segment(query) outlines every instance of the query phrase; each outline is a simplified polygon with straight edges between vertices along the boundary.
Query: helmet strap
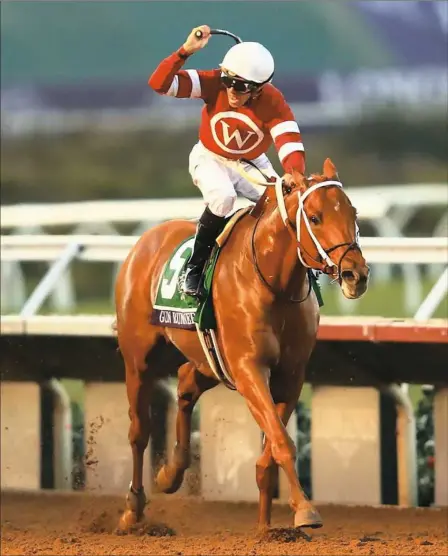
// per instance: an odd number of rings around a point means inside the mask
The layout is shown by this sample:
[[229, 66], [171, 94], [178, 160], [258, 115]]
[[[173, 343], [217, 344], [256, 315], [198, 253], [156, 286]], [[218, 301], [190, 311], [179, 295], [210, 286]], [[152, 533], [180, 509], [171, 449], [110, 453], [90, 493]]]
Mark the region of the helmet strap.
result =
[[269, 78], [267, 80], [260, 84], [261, 85], [263, 85], [267, 83], [271, 82], [275, 72], [273, 72]]
[[273, 77], [274, 73], [274, 71], [269, 78], [263, 82], [257, 85], [259, 86], [254, 90], [249, 99], [248, 102], [250, 102], [250, 100], [254, 99], [254, 100], [259, 97], [262, 91], [263, 86], [271, 81]]
[[269, 78], [263, 82], [258, 84], [257, 83], [257, 87], [253, 92], [249, 98], [246, 104], [250, 102], [250, 100], [255, 99], [259, 97], [262, 91], [263, 86], [271, 81], [273, 77], [274, 73], [274, 71]]
[[270, 75], [270, 77], [264, 81], [260, 83], [251, 82], [249, 83], [253, 83], [257, 88], [256, 90], [260, 88], [264, 85], [270, 82], [271, 82], [272, 78], [273, 78], [274, 72]]

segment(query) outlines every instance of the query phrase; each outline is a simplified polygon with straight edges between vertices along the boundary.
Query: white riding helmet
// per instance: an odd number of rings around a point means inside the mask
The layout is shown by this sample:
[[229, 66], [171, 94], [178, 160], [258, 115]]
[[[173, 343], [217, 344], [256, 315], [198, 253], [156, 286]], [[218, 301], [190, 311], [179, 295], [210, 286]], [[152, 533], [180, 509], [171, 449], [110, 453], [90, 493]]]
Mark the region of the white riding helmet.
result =
[[220, 66], [226, 70], [245, 80], [256, 83], [265, 83], [271, 80], [274, 72], [274, 60], [270, 52], [262, 45], [256, 42], [243, 42], [233, 46], [226, 54]]

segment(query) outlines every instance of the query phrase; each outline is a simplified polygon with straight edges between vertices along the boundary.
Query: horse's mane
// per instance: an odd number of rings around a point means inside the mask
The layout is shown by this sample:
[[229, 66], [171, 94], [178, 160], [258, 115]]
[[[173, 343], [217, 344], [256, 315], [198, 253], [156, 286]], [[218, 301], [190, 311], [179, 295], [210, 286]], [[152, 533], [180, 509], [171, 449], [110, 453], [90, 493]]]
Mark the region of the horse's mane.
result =
[[310, 186], [312, 182], [317, 183], [319, 183], [325, 180], [326, 179], [325, 176], [322, 175], [317, 173], [312, 173], [314, 174], [311, 174], [307, 177], [308, 187]]
[[[270, 198], [275, 200], [275, 193], [273, 188], [266, 188], [262, 196], [255, 205], [250, 212], [253, 217], [258, 218], [265, 213], [266, 206], [266, 201]], [[324, 182], [327, 178], [325, 176], [318, 173], [312, 173], [303, 179], [303, 184], [305, 185], [305, 189], [308, 189], [312, 184]], [[271, 206], [275, 208], [276, 204], [272, 204], [268, 206]]]

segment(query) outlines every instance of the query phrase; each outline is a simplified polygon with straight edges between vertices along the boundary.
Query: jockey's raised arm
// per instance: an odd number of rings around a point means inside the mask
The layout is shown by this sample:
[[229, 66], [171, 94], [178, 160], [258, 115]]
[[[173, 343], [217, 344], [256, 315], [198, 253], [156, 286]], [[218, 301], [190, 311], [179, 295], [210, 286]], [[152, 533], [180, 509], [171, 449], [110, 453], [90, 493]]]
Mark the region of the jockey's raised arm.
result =
[[277, 91], [280, 98], [281, 96], [281, 102], [274, 102], [273, 114], [267, 125], [279, 157], [279, 159], [285, 171], [291, 175], [293, 171], [298, 171], [303, 175], [305, 171], [305, 153], [300, 130], [293, 113], [291, 109], [279, 91]]
[[192, 69], [184, 70], [181, 69], [185, 63], [188, 57], [183, 47], [182, 47], [162, 61], [150, 77], [148, 81], [149, 86], [157, 93], [178, 98], [200, 98], [207, 101], [207, 95], [216, 89], [219, 78], [220, 70], [205, 71]]
[[248, 159], [268, 175], [277, 176], [275, 171], [266, 155], [267, 150], [274, 143], [281, 163], [286, 173], [283, 178], [286, 183], [291, 183], [293, 173], [305, 174], [305, 153], [300, 130], [293, 113], [281, 92], [271, 83], [274, 73], [274, 60], [270, 52], [258, 42], [241, 42], [232, 47], [225, 55], [219, 69], [208, 70], [183, 69], [184, 64], [193, 53], [205, 47], [212, 36], [210, 28], [206, 25], [193, 29], [182, 47], [163, 60], [149, 78], [148, 85], [159, 94], [173, 97], [202, 99], [205, 104], [202, 111], [198, 142], [190, 153], [189, 170], [194, 184], [200, 189], [207, 207], [199, 220], [193, 251], [187, 268], [184, 292], [196, 296], [205, 262], [225, 219], [232, 210], [238, 193], [255, 202], [262, 196], [263, 189], [256, 187], [236, 172], [230, 161]]
[[[200, 98], [206, 101], [211, 90], [219, 84], [219, 70], [204, 71], [192, 69], [186, 70], [181, 69], [189, 57], [198, 50], [204, 48], [210, 38], [210, 27], [203, 25], [192, 30], [186, 42], [176, 51], [162, 61], [150, 77], [147, 84], [155, 91], [160, 94], [181, 98]], [[204, 38], [198, 39], [195, 33], [200, 30]]]

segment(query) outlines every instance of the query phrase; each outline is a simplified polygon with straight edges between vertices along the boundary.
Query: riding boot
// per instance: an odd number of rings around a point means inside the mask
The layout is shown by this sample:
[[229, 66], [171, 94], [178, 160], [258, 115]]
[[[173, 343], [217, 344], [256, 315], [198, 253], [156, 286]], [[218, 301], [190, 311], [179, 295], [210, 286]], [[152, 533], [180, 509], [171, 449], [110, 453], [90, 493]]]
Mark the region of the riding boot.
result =
[[206, 207], [198, 222], [196, 232], [193, 250], [186, 267], [185, 279], [182, 288], [183, 292], [192, 296], [197, 296], [199, 293], [199, 288], [204, 267], [207, 260], [210, 255], [216, 239], [223, 228], [225, 223], [225, 217], [219, 217], [214, 214]]

